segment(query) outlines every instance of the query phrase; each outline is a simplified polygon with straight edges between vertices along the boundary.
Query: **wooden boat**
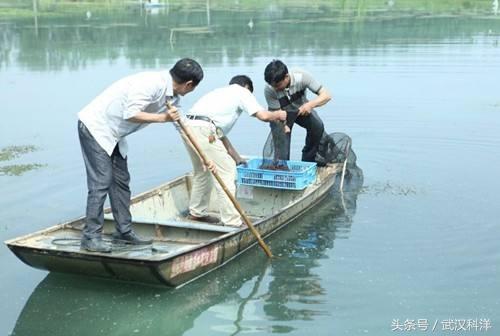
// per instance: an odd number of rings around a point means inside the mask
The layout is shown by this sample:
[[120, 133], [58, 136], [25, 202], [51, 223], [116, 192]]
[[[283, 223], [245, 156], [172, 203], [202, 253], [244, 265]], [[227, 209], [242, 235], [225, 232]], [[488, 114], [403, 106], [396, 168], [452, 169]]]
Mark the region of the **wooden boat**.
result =
[[[98, 253], [88, 252], [80, 249], [79, 243], [83, 226], [83, 217], [5, 242], [17, 257], [30, 266], [50, 271], [72, 273], [166, 286], [176, 287], [193, 280], [225, 264], [255, 244], [256, 240], [247, 227], [237, 228], [193, 222], [186, 219], [191, 185], [191, 175], [188, 174], [132, 198], [131, 210], [135, 231], [142, 236], [154, 239], [153, 245], [145, 246], [113, 245], [113, 253]], [[241, 205], [263, 238], [267, 237], [311, 209], [326, 196], [334, 184], [336, 177], [341, 171], [343, 165], [335, 164], [326, 167], [318, 168], [316, 180], [303, 190], [287, 190], [242, 186], [238, 186], [237, 197]], [[105, 219], [103, 235], [104, 239], [110, 239], [115, 226], [110, 208], [105, 209]], [[211, 197], [210, 209], [215, 212], [217, 196]]]
[[[287, 255], [287, 258], [280, 258], [278, 263], [272, 263], [273, 275], [269, 274], [270, 263], [266, 262], [267, 256], [258, 248], [252, 248], [230, 262], [227, 272], [211, 272], [198, 281], [172, 291], [162, 291], [153, 286], [136, 288], [131, 284], [123, 283], [117, 286], [115, 281], [101, 281], [88, 278], [51, 272], [41, 281], [28, 298], [16, 322], [11, 335], [48, 335], [52, 336], [89, 335], [88, 321], [99, 321], [106, 315], [106, 320], [93, 326], [95, 331], [98, 326], [102, 334], [116, 334], [116, 327], [106, 321], [121, 321], [126, 317], [128, 325], [140, 330], [151, 330], [153, 320], [155, 330], [168, 330], [168, 335], [183, 335], [194, 326], [200, 315], [212, 307], [231, 300], [238, 307], [231, 311], [226, 311], [224, 318], [240, 331], [245, 325], [244, 312], [254, 309], [254, 303], [273, 287], [272, 295], [266, 295], [266, 315], [272, 319], [280, 309], [288, 309], [286, 300], [294, 300], [295, 294], [323, 290], [319, 282], [316, 268], [319, 260], [325, 257], [328, 250], [335, 248], [334, 241], [339, 234], [344, 235], [349, 231], [349, 214], [355, 211], [357, 194], [346, 191], [345, 196], [349, 212], [345, 208], [340, 194], [332, 193], [305, 215], [301, 221], [283, 228], [272, 242], [272, 250], [275, 255]], [[130, 314], [131, 307], [136, 307], [138, 295], [140, 296], [141, 314]], [[275, 286], [292, 274], [299, 275], [285, 286]], [[301, 316], [308, 318], [308, 310], [295, 311]], [[101, 303], [113, 302], [113, 309]], [[89, 291], [100, 294], [89, 296]], [[47, 309], [47, 307], [57, 307], [57, 309]], [[342, 234], [338, 231], [340, 223]], [[296, 267], [299, 261], [301, 268]]]

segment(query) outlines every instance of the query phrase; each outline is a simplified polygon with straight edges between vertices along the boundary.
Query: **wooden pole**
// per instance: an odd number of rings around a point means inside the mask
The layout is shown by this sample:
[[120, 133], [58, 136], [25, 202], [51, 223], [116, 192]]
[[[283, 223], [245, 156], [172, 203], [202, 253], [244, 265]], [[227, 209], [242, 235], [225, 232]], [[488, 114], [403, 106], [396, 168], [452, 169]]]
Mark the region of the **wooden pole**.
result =
[[[232, 203], [243, 219], [245, 223], [257, 240], [259, 244], [269, 258], [273, 257], [272, 253], [268, 246], [264, 242], [259, 233], [255, 228], [248, 217], [247, 217], [239, 203], [229, 190], [217, 172], [211, 172], [224, 191], [229, 198]], [[202, 160], [204, 165], [208, 165], [209, 161], [205, 154], [203, 152], [185, 124], [180, 119], [177, 122], [184, 133], [195, 150]], [[171, 106], [168, 102], [166, 107], [170, 108]]]

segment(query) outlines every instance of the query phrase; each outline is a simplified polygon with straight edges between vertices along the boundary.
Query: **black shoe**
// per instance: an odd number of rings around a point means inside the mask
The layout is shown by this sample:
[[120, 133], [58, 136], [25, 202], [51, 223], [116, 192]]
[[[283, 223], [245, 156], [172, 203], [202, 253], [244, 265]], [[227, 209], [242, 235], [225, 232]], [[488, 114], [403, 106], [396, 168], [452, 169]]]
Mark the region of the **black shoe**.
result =
[[110, 246], [103, 241], [102, 238], [90, 238], [90, 239], [83, 237], [81, 240], [81, 249], [92, 252], [109, 253], [112, 251]]
[[152, 244], [153, 240], [151, 239], [144, 239], [140, 237], [133, 231], [130, 231], [126, 233], [120, 233], [116, 232], [112, 235], [114, 244], [115, 243], [126, 243], [134, 245], [147, 245]]
[[211, 224], [216, 224], [220, 222], [218, 218], [210, 215], [202, 216], [203, 217], [194, 216], [190, 214], [188, 214], [187, 219], [192, 221], [196, 221], [203, 222]]

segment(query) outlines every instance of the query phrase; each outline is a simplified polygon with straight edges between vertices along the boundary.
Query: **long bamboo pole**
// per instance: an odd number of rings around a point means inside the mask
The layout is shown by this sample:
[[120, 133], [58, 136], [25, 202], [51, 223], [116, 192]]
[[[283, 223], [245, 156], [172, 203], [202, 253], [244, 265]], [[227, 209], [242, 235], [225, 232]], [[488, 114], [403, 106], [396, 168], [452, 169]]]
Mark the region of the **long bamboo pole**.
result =
[[[243, 219], [245, 223], [257, 240], [259, 244], [269, 258], [273, 257], [272, 253], [268, 246], [264, 242], [259, 233], [255, 228], [246, 214], [242, 208], [239, 203], [229, 190], [226, 185], [217, 172], [211, 171], [211, 172], [226, 194], [229, 198], [232, 203]], [[208, 159], [190, 132], [188, 128], [182, 121], [183, 120], [178, 120], [177, 122], [182, 130], [197, 153], [202, 160], [205, 165], [210, 164]], [[170, 109], [171, 107], [170, 103], [167, 103], [167, 107]]]

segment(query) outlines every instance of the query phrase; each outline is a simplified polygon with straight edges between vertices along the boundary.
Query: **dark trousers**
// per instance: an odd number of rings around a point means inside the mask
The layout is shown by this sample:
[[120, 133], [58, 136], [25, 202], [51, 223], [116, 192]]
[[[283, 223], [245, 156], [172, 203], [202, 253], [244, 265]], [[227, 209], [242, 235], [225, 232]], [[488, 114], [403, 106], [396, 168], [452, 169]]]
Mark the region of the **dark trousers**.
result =
[[127, 159], [122, 157], [117, 144], [111, 156], [111, 158], [96, 141], [84, 124], [78, 120], [78, 131], [81, 148], [86, 170], [88, 191], [85, 224], [83, 231], [83, 237], [88, 239], [100, 237], [102, 232], [104, 220], [103, 208], [107, 196], [109, 194], [112, 211], [116, 224], [116, 230], [121, 233], [128, 233], [131, 229], [131, 223], [130, 204], [131, 194], [129, 186], [130, 180], [127, 163]]
[[295, 123], [306, 129], [307, 134], [306, 135], [305, 144], [302, 150], [302, 161], [311, 162], [315, 162], [315, 158], [324, 130], [324, 124], [315, 110], [312, 113], [306, 116], [300, 116], [295, 119], [294, 123], [289, 124], [290, 129], [290, 133], [286, 134], [283, 141], [277, 140], [283, 138], [283, 135], [278, 133], [282, 132], [282, 126], [277, 123], [271, 123], [271, 129], [273, 133], [273, 137], [275, 146], [275, 159], [286, 160], [290, 160], [290, 145], [292, 128]]

